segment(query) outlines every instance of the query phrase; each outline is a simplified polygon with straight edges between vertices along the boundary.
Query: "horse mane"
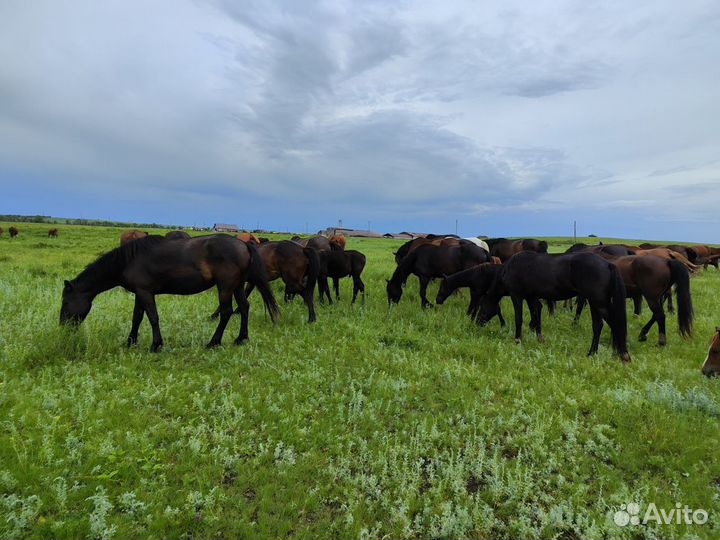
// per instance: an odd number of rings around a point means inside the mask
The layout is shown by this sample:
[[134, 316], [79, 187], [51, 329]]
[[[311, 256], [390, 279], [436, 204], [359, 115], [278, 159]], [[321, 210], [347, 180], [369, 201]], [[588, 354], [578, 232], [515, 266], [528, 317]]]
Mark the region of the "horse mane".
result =
[[94, 261], [88, 264], [75, 280], [91, 277], [98, 275], [105, 275], [110, 274], [124, 268], [138, 255], [149, 251], [155, 246], [167, 240], [163, 236], [155, 235], [149, 235], [144, 237], [130, 241], [101, 255]]

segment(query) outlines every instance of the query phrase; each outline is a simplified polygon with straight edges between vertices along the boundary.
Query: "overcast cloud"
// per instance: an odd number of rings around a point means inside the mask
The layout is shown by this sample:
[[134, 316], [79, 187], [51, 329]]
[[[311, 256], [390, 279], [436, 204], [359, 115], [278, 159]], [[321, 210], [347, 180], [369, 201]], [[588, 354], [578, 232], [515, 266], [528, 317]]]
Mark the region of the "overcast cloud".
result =
[[316, 230], [341, 220], [345, 225], [384, 231], [413, 230], [452, 232], [457, 218], [462, 234], [519, 235], [569, 234], [576, 218], [580, 233], [717, 242], [720, 177], [720, 3], [715, 1], [581, 2], [349, 2], [192, 0], [116, 1], [5, 1], [0, 4], [0, 212], [197, 224], [231, 221], [243, 226]]

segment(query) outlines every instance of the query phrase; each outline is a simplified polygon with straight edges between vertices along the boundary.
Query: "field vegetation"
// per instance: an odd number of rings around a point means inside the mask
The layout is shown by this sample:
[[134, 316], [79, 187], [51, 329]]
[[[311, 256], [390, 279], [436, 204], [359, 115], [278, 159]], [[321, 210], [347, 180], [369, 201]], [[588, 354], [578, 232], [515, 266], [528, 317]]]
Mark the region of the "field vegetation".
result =
[[[22, 223], [19, 238], [0, 237], [0, 537], [67, 538], [282, 538], [451, 538], [474, 537], [523, 538], [716, 538], [720, 536], [720, 381], [704, 379], [699, 370], [716, 324], [720, 324], [720, 274], [713, 267], [691, 280], [696, 316], [694, 338], [681, 340], [674, 315], [668, 315], [668, 346], [658, 348], [656, 327], [645, 344], [636, 341], [650, 310], [635, 318], [628, 304], [631, 363], [623, 366], [612, 354], [606, 326], [597, 357], [586, 357], [591, 335], [588, 311], [576, 327], [568, 309], [544, 318], [545, 342], [539, 343], [528, 331], [521, 346], [513, 343], [511, 303], [503, 303], [510, 325], [502, 329], [496, 320], [481, 330], [466, 318], [467, 292], [452, 298], [444, 305], [421, 311], [416, 278], [410, 278], [399, 306], [388, 309], [384, 283], [395, 267], [392, 253], [402, 241], [350, 239], [347, 246], [367, 254], [365, 304], [350, 305], [351, 282], [344, 279], [341, 303], [318, 307], [318, 323], [309, 326], [301, 299], [283, 307], [280, 321], [273, 327], [256, 292], [251, 298], [250, 341], [240, 348], [231, 344], [240, 324], [234, 317], [220, 349], [203, 349], [216, 324], [209, 319], [218, 302], [214, 291], [191, 297], [158, 297], [165, 349], [151, 355], [149, 325], [143, 322], [138, 347], [126, 349], [133, 298], [118, 288], [98, 297], [88, 318], [77, 333], [58, 327], [61, 286], [98, 255], [116, 246], [121, 228], [61, 226], [59, 239], [46, 238], [47, 225]], [[707, 525], [616, 526], [612, 513], [631, 501], [671, 510], [678, 503], [709, 512]], [[549, 237], [552, 252], [565, 250], [572, 240]], [[274, 283], [277, 298], [282, 300], [281, 285]]]

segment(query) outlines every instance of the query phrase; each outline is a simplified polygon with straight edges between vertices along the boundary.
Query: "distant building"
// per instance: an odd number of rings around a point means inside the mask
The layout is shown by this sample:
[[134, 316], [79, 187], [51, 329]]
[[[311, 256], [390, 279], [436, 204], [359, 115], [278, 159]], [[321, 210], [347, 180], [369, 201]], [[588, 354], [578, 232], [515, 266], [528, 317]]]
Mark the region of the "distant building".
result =
[[231, 224], [215, 223], [212, 230], [216, 232], [239, 232], [240, 230], [237, 225]]
[[401, 239], [407, 239], [409, 240], [417, 238], [423, 238], [427, 235], [423, 233], [417, 233], [404, 231], [397, 233], [387, 233], [383, 235], [384, 238]]
[[346, 228], [336, 227], [329, 227], [324, 230], [320, 231], [319, 230], [319, 234], [330, 237], [331, 236], [340, 235], [348, 237], [359, 237], [376, 238], [380, 238], [383, 236], [379, 233], [374, 231], [364, 230], [359, 230]]

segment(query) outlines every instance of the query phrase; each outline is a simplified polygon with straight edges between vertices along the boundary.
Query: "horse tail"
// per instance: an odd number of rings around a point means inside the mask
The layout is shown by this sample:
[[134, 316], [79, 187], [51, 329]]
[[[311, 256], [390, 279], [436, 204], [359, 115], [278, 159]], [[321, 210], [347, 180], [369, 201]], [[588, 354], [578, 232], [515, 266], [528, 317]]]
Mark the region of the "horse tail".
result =
[[303, 252], [308, 261], [308, 266], [306, 276], [305, 290], [312, 297], [320, 272], [320, 261], [318, 253], [313, 248], [303, 248]]
[[609, 293], [610, 299], [610, 317], [613, 348], [616, 352], [622, 355], [627, 355], [627, 326], [626, 303], [626, 291], [623, 279], [617, 267], [612, 264], [607, 264], [610, 271], [610, 289]]
[[248, 281], [257, 288], [261, 295], [265, 306], [270, 315], [273, 324], [277, 319], [279, 315], [279, 308], [269, 284], [264, 266], [260, 254], [252, 243], [247, 243], [246, 246], [250, 254], [250, 266], [249, 270]]
[[668, 264], [671, 276], [671, 285], [674, 283], [676, 287], [678, 322], [680, 332], [683, 337], [689, 337], [692, 333], [692, 325], [694, 315], [689, 281], [689, 273], [686, 267], [679, 261], [669, 259]]

